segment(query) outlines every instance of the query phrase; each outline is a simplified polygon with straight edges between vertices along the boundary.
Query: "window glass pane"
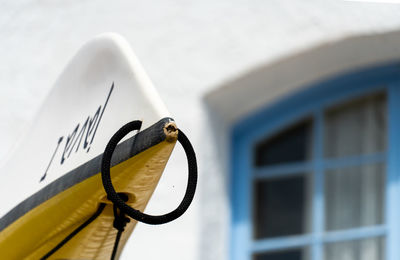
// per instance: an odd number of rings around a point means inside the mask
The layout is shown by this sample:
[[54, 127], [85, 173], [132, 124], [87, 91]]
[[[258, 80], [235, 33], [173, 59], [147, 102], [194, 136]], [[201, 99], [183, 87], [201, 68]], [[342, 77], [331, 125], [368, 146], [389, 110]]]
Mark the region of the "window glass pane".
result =
[[254, 255], [253, 258], [255, 260], [307, 260], [309, 259], [308, 250], [304, 249], [289, 249], [291, 250], [279, 251], [271, 252], [258, 254]]
[[383, 212], [385, 181], [385, 168], [384, 164], [371, 164], [332, 170], [327, 171], [325, 178], [326, 201], [325, 202], [326, 230], [334, 230], [382, 224], [384, 219]]
[[255, 152], [255, 166], [267, 166], [282, 163], [305, 161], [310, 159], [312, 150], [311, 151], [312, 129], [312, 120], [307, 120], [290, 127], [290, 128], [284, 130], [278, 134], [260, 142], [256, 145]]
[[329, 110], [325, 114], [325, 157], [338, 157], [374, 153], [386, 150], [387, 125], [386, 98], [384, 94], [369, 96], [346, 103]]
[[309, 215], [309, 204], [311, 199], [308, 193], [310, 185], [308, 184], [309, 176], [304, 174], [289, 177], [255, 181], [254, 194], [254, 223], [253, 221], [254, 237], [257, 239], [299, 234], [304, 233], [308, 231]]
[[384, 238], [378, 238], [370, 238], [361, 240], [340, 242], [326, 244], [324, 252], [325, 256], [325, 260], [380, 260], [385, 259], [384, 248]]

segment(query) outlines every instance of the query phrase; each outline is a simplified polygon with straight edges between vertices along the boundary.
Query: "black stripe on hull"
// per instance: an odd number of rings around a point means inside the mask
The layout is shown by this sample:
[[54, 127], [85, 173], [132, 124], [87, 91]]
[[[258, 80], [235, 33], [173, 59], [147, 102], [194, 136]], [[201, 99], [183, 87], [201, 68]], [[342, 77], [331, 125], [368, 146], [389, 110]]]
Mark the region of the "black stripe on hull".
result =
[[[49, 184], [20, 203], [0, 219], [0, 232], [8, 226], [27, 213], [34, 208], [58, 194], [75, 185], [93, 176], [101, 171], [102, 153], [96, 157], [72, 170]], [[170, 118], [164, 118], [151, 126], [141, 131], [134, 136], [124, 141], [117, 146], [113, 155], [111, 163], [111, 167], [127, 160], [149, 148], [162, 142], [166, 139], [164, 128], [167, 124], [174, 121]]]

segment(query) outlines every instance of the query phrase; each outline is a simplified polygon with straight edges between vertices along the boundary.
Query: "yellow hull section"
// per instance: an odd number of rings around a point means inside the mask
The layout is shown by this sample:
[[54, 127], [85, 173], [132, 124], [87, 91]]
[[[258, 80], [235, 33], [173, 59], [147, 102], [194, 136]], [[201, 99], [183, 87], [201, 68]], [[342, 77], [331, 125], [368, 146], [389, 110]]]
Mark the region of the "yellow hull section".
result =
[[[34, 208], [0, 232], [0, 251], [1, 259], [15, 260], [26, 259], [39, 259], [52, 249], [75, 229], [83, 223], [95, 213], [101, 202], [108, 204], [99, 217], [87, 226], [48, 259], [109, 259], [113, 248], [117, 230], [113, 228], [114, 217], [111, 203], [106, 199], [106, 195], [102, 185], [101, 174], [99, 173], [60, 193]], [[141, 211], [144, 210], [159, 180], [176, 142], [177, 141], [166, 140], [111, 168], [112, 181], [116, 190], [127, 194], [129, 198], [127, 204]], [[120, 241], [117, 258], [120, 254], [123, 247], [136, 225], [136, 221], [132, 220], [127, 224]]]

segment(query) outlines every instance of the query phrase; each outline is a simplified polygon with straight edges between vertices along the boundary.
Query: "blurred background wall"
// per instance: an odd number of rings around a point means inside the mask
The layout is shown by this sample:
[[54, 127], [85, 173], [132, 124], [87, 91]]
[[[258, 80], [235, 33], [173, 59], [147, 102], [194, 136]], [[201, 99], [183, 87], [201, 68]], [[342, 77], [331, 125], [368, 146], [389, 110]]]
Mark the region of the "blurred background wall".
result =
[[[198, 154], [200, 175], [199, 191], [189, 212], [173, 223], [162, 226], [138, 225], [123, 254], [122, 259], [227, 259], [231, 250], [231, 198], [229, 194], [231, 180], [230, 147], [232, 127], [236, 122], [267, 104], [267, 100], [262, 98], [234, 115], [224, 113], [224, 109], [231, 107], [238, 95], [229, 96], [230, 89], [246, 89], [246, 81], [239, 80], [253, 71], [297, 54], [316, 48], [321, 45], [330, 45], [358, 35], [377, 35], [397, 30], [400, 26], [400, 6], [393, 4], [359, 3], [336, 0], [280, 1], [107, 1], [58, 1], [38, 0], [2, 1], [0, 7], [0, 159], [4, 161], [15, 143], [32, 121], [35, 113], [61, 71], [81, 45], [99, 33], [112, 31], [123, 35], [129, 42], [177, 123], [190, 137]], [[147, 209], [148, 213], [161, 213], [173, 208], [181, 198], [185, 189], [186, 177], [182, 151], [177, 149]], [[266, 85], [260, 96], [270, 96], [271, 86]], [[245, 103], [252, 103], [250, 96]], [[289, 89], [280, 96], [288, 94]]]

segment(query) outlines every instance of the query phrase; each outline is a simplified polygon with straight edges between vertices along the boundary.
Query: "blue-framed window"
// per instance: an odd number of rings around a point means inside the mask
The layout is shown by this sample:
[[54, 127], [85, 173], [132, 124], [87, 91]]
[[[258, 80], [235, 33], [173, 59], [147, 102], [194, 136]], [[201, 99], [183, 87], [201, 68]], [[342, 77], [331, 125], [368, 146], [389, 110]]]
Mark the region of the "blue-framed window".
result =
[[277, 260], [397, 260], [400, 256], [400, 180], [400, 66], [389, 65], [357, 72], [335, 78], [308, 88], [257, 112], [237, 123], [233, 129], [232, 138], [232, 174], [231, 197], [232, 205], [231, 228], [231, 259]]

